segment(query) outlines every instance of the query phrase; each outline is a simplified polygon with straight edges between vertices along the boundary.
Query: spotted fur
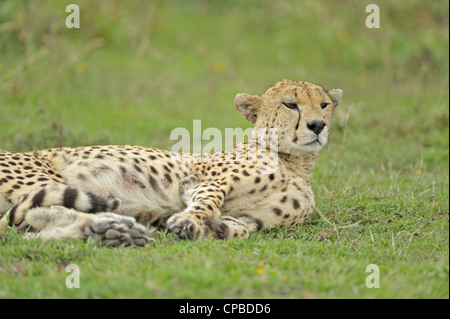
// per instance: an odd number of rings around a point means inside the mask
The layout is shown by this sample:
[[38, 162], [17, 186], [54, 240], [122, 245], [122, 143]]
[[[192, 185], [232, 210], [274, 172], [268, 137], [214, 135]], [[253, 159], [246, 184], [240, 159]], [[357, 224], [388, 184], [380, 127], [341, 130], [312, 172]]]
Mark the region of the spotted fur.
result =
[[[98, 146], [48, 149], [29, 153], [16, 153], [0, 151], [0, 208], [6, 212], [0, 220], [0, 229], [13, 225], [35, 232], [36, 236], [45, 239], [87, 238], [94, 233], [106, 241], [124, 244], [124, 233], [135, 226], [148, 241], [148, 234], [129, 220], [136, 221], [144, 225], [168, 229], [184, 240], [213, 237], [218, 239], [247, 238], [252, 231], [277, 227], [292, 227], [304, 221], [313, 211], [315, 203], [311, 185], [313, 164], [318, 154], [327, 142], [332, 114], [341, 99], [342, 91], [338, 89], [326, 91], [319, 86], [306, 82], [297, 82], [284, 80], [276, 83], [262, 95], [238, 94], [235, 99], [235, 108], [254, 125], [253, 137], [249, 142], [239, 144], [230, 151], [186, 156], [159, 149], [136, 146]], [[115, 227], [113, 240], [105, 235], [118, 220], [115, 216], [129, 216], [118, 222], [129, 225], [121, 234]], [[96, 222], [98, 216], [109, 218], [109, 222]], [[115, 212], [109, 216], [95, 213]], [[266, 136], [261, 140], [261, 128]], [[273, 140], [275, 131], [279, 139]]]

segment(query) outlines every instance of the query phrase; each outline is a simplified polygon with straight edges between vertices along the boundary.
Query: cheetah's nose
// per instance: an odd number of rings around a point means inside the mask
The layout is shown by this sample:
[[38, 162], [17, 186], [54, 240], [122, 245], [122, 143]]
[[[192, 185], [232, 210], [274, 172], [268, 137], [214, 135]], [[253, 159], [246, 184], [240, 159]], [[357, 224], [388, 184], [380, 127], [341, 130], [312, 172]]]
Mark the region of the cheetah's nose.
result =
[[313, 120], [307, 124], [308, 129], [309, 129], [315, 133], [317, 135], [319, 135], [322, 131], [326, 124], [323, 120], [319, 121], [317, 120]]

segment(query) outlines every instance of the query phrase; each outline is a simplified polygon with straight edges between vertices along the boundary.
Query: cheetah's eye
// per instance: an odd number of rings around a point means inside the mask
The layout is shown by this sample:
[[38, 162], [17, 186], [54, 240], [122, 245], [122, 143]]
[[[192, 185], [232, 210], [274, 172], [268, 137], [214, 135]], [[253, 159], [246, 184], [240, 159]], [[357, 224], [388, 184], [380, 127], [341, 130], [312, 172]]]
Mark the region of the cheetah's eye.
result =
[[331, 103], [321, 103], [320, 105], [322, 109], [324, 109]]
[[283, 102], [282, 104], [286, 107], [290, 109], [298, 109], [298, 107], [297, 103], [291, 103]]

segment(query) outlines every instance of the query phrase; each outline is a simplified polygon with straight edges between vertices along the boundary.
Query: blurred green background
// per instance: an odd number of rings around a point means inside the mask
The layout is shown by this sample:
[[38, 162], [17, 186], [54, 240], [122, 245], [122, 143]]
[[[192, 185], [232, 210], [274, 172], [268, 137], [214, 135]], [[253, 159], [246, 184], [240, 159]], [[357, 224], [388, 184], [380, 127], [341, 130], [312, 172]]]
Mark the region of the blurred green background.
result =
[[[1, 0], [0, 5], [0, 149], [23, 151], [47, 147], [101, 144], [132, 144], [169, 148], [175, 143], [168, 138], [175, 127], [192, 128], [192, 119], [202, 119], [202, 128], [250, 127], [249, 123], [233, 108], [233, 97], [240, 92], [260, 94], [280, 79], [303, 80], [319, 84], [328, 89], [341, 88], [344, 92], [343, 100], [335, 114], [330, 143], [320, 157], [314, 172], [318, 207], [332, 224], [346, 224], [360, 222], [360, 226], [338, 231], [317, 216], [293, 232], [298, 239], [319, 240], [325, 256], [336, 256], [328, 248], [361, 241], [356, 257], [379, 236], [387, 255], [380, 257], [380, 263], [394, 260], [390, 252], [395, 232], [397, 248], [404, 241], [404, 257], [417, 266], [397, 288], [402, 296], [448, 296], [449, 77], [449, 4], [447, 0], [423, 1], [416, 0], [364, 1], [359, 0], [327, 1], [241, 1], [111, 0], [41, 1]], [[81, 29], [67, 29], [65, 6], [70, 3], [78, 3], [81, 13]], [[379, 4], [381, 28], [366, 29], [366, 6], [371, 3]], [[434, 268], [436, 261], [444, 271], [428, 278], [433, 284], [414, 290], [424, 272]], [[403, 272], [393, 266], [391, 275]], [[287, 230], [283, 236], [295, 236]], [[259, 287], [252, 294], [258, 296]], [[223, 296], [217, 292], [211, 296]]]

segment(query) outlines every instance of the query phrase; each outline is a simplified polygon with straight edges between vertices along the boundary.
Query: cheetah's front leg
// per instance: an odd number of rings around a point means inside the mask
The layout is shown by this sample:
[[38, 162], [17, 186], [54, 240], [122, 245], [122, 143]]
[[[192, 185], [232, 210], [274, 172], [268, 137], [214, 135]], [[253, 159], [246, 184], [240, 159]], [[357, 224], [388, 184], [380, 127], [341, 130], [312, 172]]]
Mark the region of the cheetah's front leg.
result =
[[175, 233], [179, 239], [194, 239], [207, 237], [209, 233], [207, 224], [212, 220], [218, 220], [220, 217], [220, 208], [223, 202], [227, 192], [227, 186], [214, 182], [204, 182], [197, 184], [192, 180], [182, 183], [180, 190], [180, 195], [187, 206], [185, 210], [170, 217], [167, 221], [168, 229]]

